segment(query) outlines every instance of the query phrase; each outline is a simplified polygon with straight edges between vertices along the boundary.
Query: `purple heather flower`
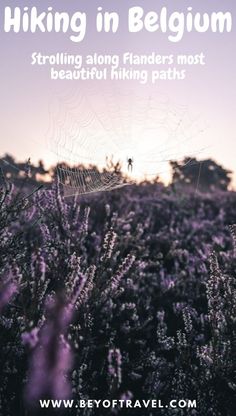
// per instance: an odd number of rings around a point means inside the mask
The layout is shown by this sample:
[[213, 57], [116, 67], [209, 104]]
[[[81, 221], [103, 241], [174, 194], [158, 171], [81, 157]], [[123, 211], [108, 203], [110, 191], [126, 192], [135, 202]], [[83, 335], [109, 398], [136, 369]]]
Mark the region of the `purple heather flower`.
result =
[[119, 349], [110, 349], [108, 355], [108, 372], [111, 377], [116, 379], [118, 386], [121, 384], [122, 372], [121, 374], [122, 357]]
[[114, 229], [110, 229], [105, 236], [103, 246], [104, 253], [102, 257], [101, 256], [101, 261], [110, 259], [112, 255], [116, 241], [117, 237], [117, 234], [112, 230]]
[[[29, 377], [25, 393], [26, 401], [32, 405], [36, 404], [39, 399], [48, 396], [55, 399], [65, 399], [69, 397], [71, 392], [71, 388], [68, 376], [73, 362], [71, 347], [64, 338], [68, 330], [68, 326], [72, 320], [73, 312], [70, 306], [64, 305], [62, 301], [54, 297], [48, 299], [46, 306], [46, 320], [37, 335], [38, 341], [32, 353], [29, 372]], [[28, 342], [32, 339], [25, 335], [24, 340]]]
[[103, 296], [104, 297], [110, 292], [112, 292], [114, 294], [118, 289], [120, 282], [123, 278], [125, 275], [130, 269], [134, 263], [135, 259], [135, 256], [131, 255], [128, 255], [124, 260], [120, 266], [118, 270], [114, 276], [109, 284], [108, 288], [104, 291]]
[[21, 337], [23, 345], [29, 346], [32, 350], [37, 344], [39, 339], [38, 336], [39, 329], [38, 328], [34, 328], [29, 332], [24, 332]]
[[12, 281], [8, 281], [2, 284], [0, 288], [0, 312], [2, 311], [5, 306], [9, 303], [13, 296], [17, 293], [18, 289], [18, 286], [16, 282]]

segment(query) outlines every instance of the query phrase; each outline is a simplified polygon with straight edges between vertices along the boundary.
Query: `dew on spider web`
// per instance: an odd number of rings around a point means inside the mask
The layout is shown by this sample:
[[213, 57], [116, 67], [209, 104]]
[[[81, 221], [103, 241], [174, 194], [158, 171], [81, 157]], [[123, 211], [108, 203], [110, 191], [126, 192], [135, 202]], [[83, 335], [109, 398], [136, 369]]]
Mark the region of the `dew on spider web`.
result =
[[[134, 90], [124, 92], [115, 88], [98, 92], [94, 88], [84, 93], [74, 90], [66, 96], [56, 97], [50, 112], [50, 124], [46, 136], [49, 150], [56, 155], [58, 167], [57, 171], [59, 180], [63, 186], [66, 195], [85, 194], [111, 190], [132, 184], [135, 180], [148, 179], [167, 174], [170, 160], [181, 160], [185, 155], [196, 154], [197, 150], [193, 151], [193, 143], [203, 129], [198, 117], [192, 117], [187, 106], [173, 105], [165, 95], [140, 95]], [[132, 158], [132, 168], [128, 162]]]

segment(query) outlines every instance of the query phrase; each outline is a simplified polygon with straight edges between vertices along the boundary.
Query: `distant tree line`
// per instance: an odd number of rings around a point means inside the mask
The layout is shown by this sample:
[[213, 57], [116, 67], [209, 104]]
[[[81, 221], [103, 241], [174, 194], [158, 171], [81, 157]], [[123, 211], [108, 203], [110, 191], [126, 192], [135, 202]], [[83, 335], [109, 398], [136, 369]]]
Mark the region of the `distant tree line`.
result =
[[[195, 158], [186, 157], [179, 161], [174, 160], [170, 162], [172, 172], [171, 179], [171, 185], [182, 188], [195, 188], [202, 192], [206, 192], [218, 190], [227, 191], [231, 183], [231, 171], [225, 168], [211, 159], [199, 160]], [[64, 162], [59, 165], [53, 166], [50, 169], [46, 169], [44, 163], [41, 159], [36, 166], [29, 159], [23, 162], [16, 161], [14, 157], [8, 154], [7, 154], [0, 158], [0, 167], [2, 172], [2, 176], [13, 181], [16, 186], [21, 185], [27, 175], [27, 182], [33, 185], [36, 184], [49, 183], [55, 176], [58, 166], [69, 167], [68, 164]], [[121, 164], [112, 160], [107, 160], [107, 165], [104, 171], [113, 171], [117, 174], [123, 175], [122, 174]], [[86, 169], [83, 165], [76, 166], [73, 168]], [[99, 169], [95, 166], [91, 166], [90, 169], [97, 170]], [[160, 180], [157, 175], [156, 182]]]
[[231, 182], [231, 176], [232, 172], [226, 169], [211, 159], [199, 160], [195, 158], [185, 157], [181, 162], [177, 161], [171, 161], [170, 163], [172, 170], [172, 184], [183, 187], [191, 187], [197, 189], [202, 192], [214, 191], [218, 189], [219, 190], [225, 191], [228, 189]]

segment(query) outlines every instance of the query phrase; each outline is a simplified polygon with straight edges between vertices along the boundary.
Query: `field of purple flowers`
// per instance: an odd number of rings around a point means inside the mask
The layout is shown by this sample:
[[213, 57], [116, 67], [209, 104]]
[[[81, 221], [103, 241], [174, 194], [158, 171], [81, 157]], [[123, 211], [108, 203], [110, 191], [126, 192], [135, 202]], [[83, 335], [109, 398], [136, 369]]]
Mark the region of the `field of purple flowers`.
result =
[[[113, 414], [170, 415], [233, 416], [236, 387], [235, 367], [236, 353], [236, 258], [235, 254], [236, 232], [236, 192], [199, 193], [188, 191], [182, 192], [156, 184], [125, 187], [121, 190], [72, 200], [64, 199], [59, 185], [55, 184], [49, 189], [40, 189], [28, 195], [25, 190], [17, 190], [3, 178], [0, 195], [0, 340], [1, 344], [0, 365], [0, 416], [26, 416], [52, 414], [38, 409], [39, 399], [72, 398], [79, 399], [160, 399], [166, 404], [172, 399], [197, 399], [197, 409], [130, 410], [116, 410]], [[112, 414], [112, 410], [68, 409], [64, 414], [85, 416]]]

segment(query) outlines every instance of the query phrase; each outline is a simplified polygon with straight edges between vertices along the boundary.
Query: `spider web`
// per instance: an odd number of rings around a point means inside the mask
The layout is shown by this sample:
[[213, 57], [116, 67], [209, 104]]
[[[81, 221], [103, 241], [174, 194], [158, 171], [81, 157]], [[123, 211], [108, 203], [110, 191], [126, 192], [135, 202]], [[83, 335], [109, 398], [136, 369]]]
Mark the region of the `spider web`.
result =
[[[48, 147], [57, 157], [57, 172], [59, 181], [64, 187], [65, 195], [86, 194], [95, 192], [108, 191], [132, 184], [138, 179], [150, 179], [165, 174], [169, 169], [169, 160], [179, 160], [193, 152], [193, 140], [204, 131], [198, 116], [194, 118], [190, 115], [187, 106], [174, 105], [165, 95], [158, 94], [154, 96], [146, 93], [139, 93], [134, 90], [124, 91], [114, 88], [102, 89], [87, 89], [86, 94], [76, 90], [70, 91], [67, 95], [56, 97], [52, 104], [52, 111], [50, 111], [50, 124], [46, 136]], [[133, 161], [132, 173], [128, 171], [127, 161], [130, 157]]]

